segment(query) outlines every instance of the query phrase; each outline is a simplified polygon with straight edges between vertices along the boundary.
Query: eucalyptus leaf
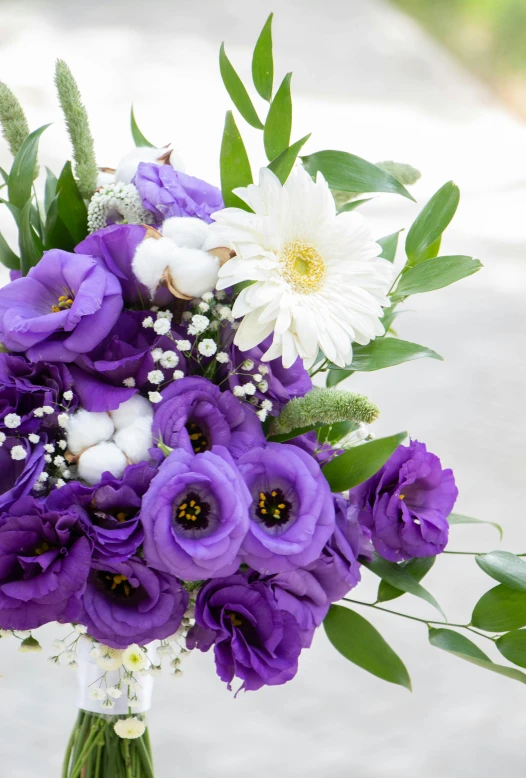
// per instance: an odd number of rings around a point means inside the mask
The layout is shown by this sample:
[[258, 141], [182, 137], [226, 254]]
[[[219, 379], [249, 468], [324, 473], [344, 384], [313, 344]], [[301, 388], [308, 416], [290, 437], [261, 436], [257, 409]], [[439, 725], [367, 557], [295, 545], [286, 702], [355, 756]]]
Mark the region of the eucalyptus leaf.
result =
[[[376, 338], [365, 346], [353, 345], [353, 362], [344, 368], [342, 372], [353, 371], [368, 372], [382, 369], [425, 357], [440, 360], [444, 359], [433, 350], [421, 345], [391, 337]], [[331, 370], [340, 370], [337, 366], [331, 364]]]
[[24, 208], [27, 202], [31, 197], [33, 183], [37, 166], [37, 156], [39, 140], [42, 133], [51, 125], [47, 124], [29, 134], [22, 144], [13, 162], [9, 176], [8, 190], [10, 203], [20, 210]]
[[395, 435], [383, 438], [379, 438], [349, 449], [334, 459], [323, 467], [323, 472], [333, 492], [341, 492], [356, 486], [374, 475], [385, 463], [400, 444], [408, 437], [406, 431]]
[[398, 244], [398, 240], [401, 230], [377, 240], [377, 242], [382, 248], [381, 257], [393, 263], [395, 259]]
[[456, 656], [477, 666], [495, 673], [526, 684], [526, 674], [513, 668], [494, 663], [476, 644], [463, 635], [452, 630], [441, 628], [442, 629], [429, 628], [429, 640], [432, 645]]
[[154, 148], [154, 144], [148, 141], [139, 128], [135, 118], [134, 109], [132, 105], [130, 119], [132, 136], [136, 147], [145, 147]]
[[263, 130], [263, 125], [260, 120], [245, 87], [226, 54], [223, 42], [220, 48], [220, 56], [219, 60], [222, 79], [229, 95], [239, 112], [250, 125], [257, 129]]
[[234, 119], [233, 112], [227, 111], [220, 155], [220, 168], [222, 195], [226, 207], [235, 206], [249, 211], [250, 207], [233, 193], [234, 188], [247, 186], [253, 182], [249, 159], [242, 139]]
[[487, 632], [505, 632], [526, 626], [526, 592], [516, 590], [500, 584], [484, 594], [476, 604], [472, 614], [472, 625]]
[[427, 602], [431, 605], [445, 618], [445, 614], [436, 600], [416, 579], [399, 564], [386, 560], [375, 553], [372, 561], [368, 561], [363, 563], [369, 570], [395, 588], [403, 592], [411, 594]]
[[471, 275], [479, 270], [483, 266], [480, 261], [467, 256], [445, 256], [428, 259], [404, 271], [391, 299], [401, 299], [410, 295], [432, 291], [445, 287]]
[[289, 147], [292, 124], [292, 106], [290, 82], [291, 82], [292, 73], [288, 73], [284, 78], [270, 105], [264, 128], [264, 145], [267, 158], [272, 161]]
[[509, 552], [503, 551], [494, 551], [489, 553], [475, 556], [475, 560], [481, 569], [488, 575], [508, 587], [519, 591], [526, 592], [526, 562], [517, 556]]
[[283, 185], [288, 177], [293, 167], [301, 148], [310, 137], [310, 133], [298, 141], [290, 146], [269, 163], [268, 167], [278, 178]]
[[24, 277], [31, 268], [37, 265], [43, 255], [44, 247], [42, 242], [30, 222], [32, 202], [29, 199], [21, 212], [18, 226], [19, 230], [19, 243], [21, 258], [20, 268]]
[[273, 72], [272, 27], [273, 13], [271, 13], [266, 22], [255, 45], [252, 61], [252, 76], [254, 85], [259, 95], [269, 103], [272, 97], [273, 81]]
[[361, 158], [346, 152], [330, 150], [324, 150], [301, 158], [305, 167], [311, 176], [315, 177], [317, 172], [321, 172], [331, 189], [342, 190], [358, 194], [362, 193], [383, 192], [398, 194], [413, 200], [414, 199], [404, 186], [394, 177], [377, 166]]
[[1, 233], [0, 234], [0, 262], [10, 270], [20, 270], [20, 259], [11, 248]]
[[410, 678], [406, 668], [402, 661], [380, 634], [366, 619], [351, 609], [337, 605], [332, 605], [324, 621], [324, 626], [328, 637], [333, 646], [348, 660], [372, 674], [388, 682], [399, 685], [411, 690]]
[[435, 193], [417, 217], [407, 234], [405, 247], [410, 264], [416, 264], [427, 249], [439, 239], [451, 221], [457, 209], [460, 196], [459, 188], [452, 182], [448, 182]]
[[[414, 578], [415, 581], [420, 582], [431, 569], [436, 561], [436, 557], [431, 556], [429, 557], [422, 557], [409, 560], [400, 564], [399, 567]], [[379, 585], [377, 598], [378, 602], [384, 602], [392, 600], [402, 596], [405, 592], [393, 586], [382, 579]]]
[[500, 637], [495, 641], [495, 645], [502, 655], [509, 661], [521, 667], [526, 668], [526, 629], [519, 629], [508, 632]]
[[474, 518], [455, 513], [451, 513], [448, 517], [448, 522], [450, 525], [473, 524], [484, 524], [489, 525], [495, 528], [498, 531], [501, 541], [503, 536], [503, 529], [498, 523], [494, 522], [481, 520]]

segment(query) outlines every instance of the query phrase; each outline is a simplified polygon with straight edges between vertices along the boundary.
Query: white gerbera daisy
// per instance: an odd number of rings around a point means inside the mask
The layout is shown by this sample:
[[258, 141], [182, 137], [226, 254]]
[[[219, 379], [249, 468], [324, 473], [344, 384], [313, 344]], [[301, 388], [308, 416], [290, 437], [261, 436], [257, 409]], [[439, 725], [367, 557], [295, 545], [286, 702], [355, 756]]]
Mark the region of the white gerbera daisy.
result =
[[260, 171], [260, 184], [234, 190], [236, 194], [252, 208], [253, 214], [237, 208], [228, 208], [214, 214], [219, 230], [228, 234], [238, 255], [225, 263], [219, 273], [218, 289], [226, 288], [243, 281], [254, 281], [240, 292], [233, 309], [234, 318], [243, 318], [234, 340], [241, 350], [251, 349], [273, 333], [273, 342], [263, 358], [267, 361], [282, 355], [284, 367], [290, 367], [300, 355], [310, 367], [316, 358], [319, 349], [335, 364], [343, 366], [352, 362], [352, 343], [365, 344], [385, 332], [379, 320], [383, 313], [382, 306], [389, 306], [388, 294], [393, 278], [393, 266], [386, 260], [379, 258], [381, 248], [374, 240], [362, 217], [353, 212], [336, 215], [336, 207], [327, 183], [319, 173], [316, 183], [302, 167], [296, 167], [283, 187], [273, 172], [265, 168]]

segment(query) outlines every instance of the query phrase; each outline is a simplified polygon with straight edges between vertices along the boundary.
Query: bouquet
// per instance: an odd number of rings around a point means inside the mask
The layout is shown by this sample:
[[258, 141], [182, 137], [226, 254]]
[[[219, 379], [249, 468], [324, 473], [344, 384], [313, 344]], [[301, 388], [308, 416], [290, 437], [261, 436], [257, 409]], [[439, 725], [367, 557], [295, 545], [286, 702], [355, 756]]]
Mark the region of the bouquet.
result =
[[[471, 637], [488, 639], [511, 664], [526, 667], [526, 565], [518, 555], [500, 551], [474, 555], [478, 566], [497, 583], [479, 601], [465, 624], [449, 625], [435, 597], [420, 583], [447, 546], [450, 526], [477, 520], [452, 513], [458, 493], [454, 475], [426, 445], [399, 432], [377, 439], [373, 424], [380, 411], [372, 400], [341, 386], [354, 372], [378, 370], [419, 358], [442, 358], [429, 348], [397, 338], [394, 323], [408, 297], [437, 290], [477, 272], [482, 264], [472, 257], [440, 255], [441, 237], [456, 212], [460, 191], [446, 182], [417, 215], [396, 258], [400, 232], [378, 238], [358, 211], [371, 195], [387, 193], [413, 199], [408, 189], [420, 174], [408, 165], [369, 162], [344, 151], [303, 152], [310, 135], [292, 141], [291, 74], [274, 89], [271, 15], [257, 40], [251, 65], [256, 105], [221, 46], [220, 73], [238, 114], [262, 135], [267, 161], [255, 180], [234, 112], [227, 113], [220, 154], [221, 188], [194, 177], [171, 146], [153, 146], [140, 131], [132, 109], [131, 128], [136, 147], [113, 168], [99, 167], [85, 107], [67, 64], [57, 62], [56, 84], [74, 153], [57, 177], [49, 170], [39, 177], [38, 142], [46, 126], [30, 132], [22, 107], [7, 86], [0, 84], [0, 123], [14, 158], [0, 193], [18, 228], [18, 252], [0, 235], [0, 260], [10, 269], [12, 280], [0, 292], [0, 636], [18, 641], [20, 651], [41, 651], [37, 628], [50, 622], [58, 624], [51, 662], [76, 669], [79, 683], [78, 715], [65, 755], [62, 778], [154, 778], [146, 720], [154, 679], [165, 671], [177, 679], [193, 650], [213, 653], [219, 679], [237, 693], [290, 682], [322, 623], [331, 643], [348, 660], [388, 682], [411, 688], [404, 662], [352, 604], [384, 610], [426, 625], [431, 645], [524, 684], [526, 676], [518, 667], [493, 661]], [[430, 618], [418, 618], [382, 605], [406, 594], [426, 601]], [[364, 602], [355, 596], [364, 569], [380, 579], [376, 602]]]

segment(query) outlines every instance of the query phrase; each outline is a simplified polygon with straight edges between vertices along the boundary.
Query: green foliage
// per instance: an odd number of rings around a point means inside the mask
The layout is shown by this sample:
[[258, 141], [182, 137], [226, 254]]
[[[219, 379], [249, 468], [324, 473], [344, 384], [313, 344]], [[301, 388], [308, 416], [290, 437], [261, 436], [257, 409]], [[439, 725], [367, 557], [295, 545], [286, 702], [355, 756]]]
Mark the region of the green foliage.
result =
[[9, 175], [8, 188], [9, 200], [10, 204], [20, 211], [22, 210], [29, 199], [31, 198], [33, 182], [37, 171], [37, 155], [39, 139], [42, 134], [50, 125], [49, 124], [41, 127], [28, 135], [22, 144], [13, 162]]
[[351, 448], [335, 458], [324, 466], [323, 472], [333, 492], [345, 491], [365, 481], [377, 472], [385, 463], [400, 444], [408, 437], [406, 431], [392, 436], [373, 440], [355, 447]]
[[526, 668], [526, 629], [519, 629], [508, 632], [500, 637], [495, 641], [495, 645], [502, 655], [509, 661], [521, 667]]
[[154, 148], [154, 144], [150, 143], [143, 134], [139, 128], [134, 114], [134, 109], [132, 105], [131, 110], [131, 115], [130, 119], [131, 125], [131, 131], [134, 142], [137, 147], [147, 147]]
[[382, 247], [381, 257], [394, 264], [398, 244], [398, 240], [401, 230], [377, 240], [378, 244]]
[[31, 222], [32, 201], [28, 200], [21, 211], [18, 224], [19, 234], [19, 244], [21, 259], [20, 268], [24, 277], [31, 268], [37, 265], [43, 254], [44, 246], [40, 237], [36, 232]]
[[428, 259], [404, 271], [392, 296], [392, 300], [400, 300], [410, 295], [433, 291], [450, 285], [477, 272], [483, 266], [480, 261], [467, 256], [446, 256]]
[[[352, 211], [363, 205], [371, 200], [373, 198], [362, 198], [360, 199], [351, 199], [350, 201], [346, 201], [341, 207], [337, 207], [338, 214]], [[332, 190], [331, 189], [333, 196], [338, 193], [338, 190]], [[335, 200], [336, 203], [336, 197]]]
[[319, 443], [322, 444], [327, 443], [334, 444], [340, 441], [352, 432], [357, 429], [359, 425], [357, 423], [350, 421], [344, 421], [327, 425], [324, 425], [317, 429], [317, 438]]
[[260, 96], [268, 102], [272, 100], [273, 78], [273, 72], [272, 27], [273, 14], [271, 13], [268, 18], [257, 41], [253, 54], [252, 65], [252, 76], [255, 87]]
[[324, 626], [329, 640], [340, 653], [347, 659], [372, 674], [388, 682], [399, 685], [411, 690], [410, 678], [405, 665], [380, 634], [365, 618], [348, 608], [337, 605], [332, 605], [324, 621]]
[[24, 141], [29, 134], [29, 128], [25, 114], [18, 100], [11, 90], [2, 82], [0, 82], [0, 124], [2, 128], [3, 135], [9, 146], [11, 152], [14, 157], [17, 155]]
[[485, 521], [462, 515], [455, 513], [451, 513], [448, 517], [448, 522], [450, 525], [471, 524], [484, 524], [492, 526], [498, 530], [501, 541], [503, 536], [503, 530], [501, 526], [497, 523], [489, 521]]
[[220, 49], [220, 55], [219, 59], [221, 76], [226, 89], [229, 95], [239, 112], [248, 123], [255, 128], [262, 130], [263, 126], [254, 107], [246, 89], [237, 73], [232, 65], [225, 52], [224, 43], [222, 43]]
[[75, 165], [75, 172], [82, 197], [89, 200], [97, 188], [98, 168], [95, 155], [94, 144], [89, 125], [88, 117], [76, 82], [68, 66], [64, 61], [59, 59], [56, 64], [55, 81], [59, 99], [65, 117], [67, 129], [72, 143]]
[[372, 562], [364, 562], [364, 565], [383, 580], [399, 591], [411, 594], [425, 601], [431, 605], [445, 618], [444, 613], [435, 598], [423, 587], [420, 584], [416, 578], [399, 564], [384, 559], [375, 553]]
[[487, 632], [504, 632], [517, 629], [526, 626], [526, 592], [516, 590], [500, 584], [484, 594], [475, 606], [472, 615], [472, 625]]
[[452, 182], [448, 182], [439, 189], [426, 205], [417, 217], [407, 234], [405, 247], [410, 267], [428, 258], [427, 251], [438, 242], [437, 253], [440, 245], [441, 236], [451, 221], [457, 209], [460, 196], [459, 188]]
[[235, 206], [249, 211], [250, 207], [233, 193], [234, 188], [247, 186], [253, 182], [249, 159], [242, 139], [238, 129], [232, 111], [227, 111], [220, 155], [220, 170], [222, 194], [226, 207]]
[[441, 629], [429, 628], [429, 640], [432, 645], [480, 667], [522, 683], [526, 683], [526, 675], [520, 671], [510, 667], [493, 663], [489, 657], [475, 644], [463, 635], [448, 629]]
[[10, 270], [16, 270], [20, 269], [20, 259], [13, 251], [1, 233], [0, 234], [0, 262]]
[[264, 146], [267, 157], [271, 162], [289, 147], [292, 124], [292, 105], [290, 84], [292, 73], [288, 73], [284, 78], [275, 96], [270, 105], [264, 128]]
[[88, 235], [87, 219], [87, 209], [72, 172], [71, 164], [69, 160], [65, 165], [55, 186], [55, 195], [48, 208], [46, 221], [44, 242], [47, 249], [54, 248], [70, 251]]
[[327, 382], [328, 386], [334, 386], [355, 371], [368, 372], [386, 368], [421, 358], [429, 358], [442, 360], [441, 356], [429, 348], [396, 338], [386, 337], [375, 339], [365, 346], [353, 345], [353, 360], [351, 364], [343, 369], [331, 364]]
[[288, 177], [292, 169], [300, 151], [305, 142], [310, 138], [310, 134], [308, 134], [290, 146], [286, 149], [269, 163], [268, 167], [278, 178], [283, 185]]
[[403, 185], [407, 186], [415, 184], [421, 177], [420, 171], [408, 164], [404, 163], [399, 163], [392, 161], [385, 161], [383, 162], [376, 162], [377, 166], [386, 172], [390, 173], [395, 178]]
[[53, 172], [48, 168], [46, 166], [46, 178], [44, 200], [44, 209], [46, 213], [47, 213], [51, 204], [54, 199], [56, 194], [57, 184], [57, 179]]
[[489, 553], [475, 556], [475, 559], [480, 568], [488, 575], [508, 587], [519, 591], [526, 592], [526, 562], [515, 555], [505, 551], [494, 551]]
[[[436, 561], [436, 557], [432, 556], [412, 559], [408, 561], [400, 563], [399, 567], [414, 578], [415, 582], [420, 582], [430, 570]], [[384, 602], [392, 600], [402, 596], [405, 592], [399, 589], [382, 579], [379, 585], [377, 599], [378, 602]]]
[[297, 429], [308, 427], [312, 425], [323, 425], [346, 421], [371, 423], [379, 416], [379, 408], [365, 396], [341, 390], [322, 388], [315, 388], [302, 397], [294, 398], [285, 405], [279, 416], [273, 419], [270, 429], [270, 435], [281, 435]]

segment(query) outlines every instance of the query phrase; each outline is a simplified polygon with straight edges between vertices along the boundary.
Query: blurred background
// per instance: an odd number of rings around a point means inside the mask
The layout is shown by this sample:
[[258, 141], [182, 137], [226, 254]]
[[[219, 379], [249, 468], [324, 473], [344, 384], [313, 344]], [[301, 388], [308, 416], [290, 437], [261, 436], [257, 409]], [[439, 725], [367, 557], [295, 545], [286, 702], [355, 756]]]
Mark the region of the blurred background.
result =
[[[505, 525], [504, 548], [526, 553], [524, 300], [526, 289], [526, 87], [526, 0], [279, 0], [90, 0], [0, 0], [0, 77], [18, 94], [33, 128], [54, 121], [42, 139], [40, 160], [57, 173], [70, 152], [53, 88], [54, 59], [65, 58], [77, 79], [89, 111], [100, 165], [113, 166], [130, 149], [129, 110], [133, 101], [141, 130], [156, 144], [174, 143], [193, 175], [217, 182], [220, 139], [228, 99], [220, 80], [216, 57], [222, 39], [239, 74], [248, 80], [252, 47], [269, 12], [275, 10], [274, 36], [277, 78], [293, 70], [294, 138], [313, 132], [306, 151], [341, 148], [373, 161], [388, 160], [411, 163], [424, 174], [413, 190], [419, 204], [383, 195], [361, 209], [379, 237], [409, 225], [431, 193], [452, 177], [461, 188], [461, 206], [443, 241], [443, 253], [478, 256], [486, 266], [479, 274], [447, 289], [412, 298], [399, 324], [399, 335], [437, 350], [446, 361], [421, 361], [351, 378], [349, 385], [371, 396], [383, 410], [375, 432], [380, 435], [407, 429], [454, 469], [460, 490], [456, 511]], [[286, 686], [233, 697], [215, 676], [211, 654], [190, 657], [182, 679], [158, 681], [151, 723], [159, 778], [177, 776], [307, 778], [399, 778], [423, 774], [428, 778], [524, 777], [524, 688], [428, 646], [425, 626], [362, 608], [359, 612], [371, 619], [409, 667], [414, 694], [371, 677], [335, 653], [321, 629], [311, 650], [303, 654], [297, 679]], [[73, 672], [46, 664], [46, 655], [20, 655], [12, 641], [0, 642], [0, 778], [56, 778], [75, 711]], [[469, 557], [444, 556], [425, 581], [453, 621], [469, 622], [472, 605], [491, 584]], [[484, 551], [498, 547], [498, 536], [492, 528], [455, 527], [451, 534], [450, 549]], [[242, 127], [254, 168], [263, 160], [260, 134]], [[395, 607], [431, 619], [435, 614], [406, 596]], [[367, 573], [356, 597], [374, 600], [375, 583]], [[0, 228], [9, 239], [15, 236], [7, 216], [0, 214]], [[0, 141], [0, 166], [10, 166], [8, 151]], [[41, 641], [49, 645], [57, 630], [43, 630]]]

